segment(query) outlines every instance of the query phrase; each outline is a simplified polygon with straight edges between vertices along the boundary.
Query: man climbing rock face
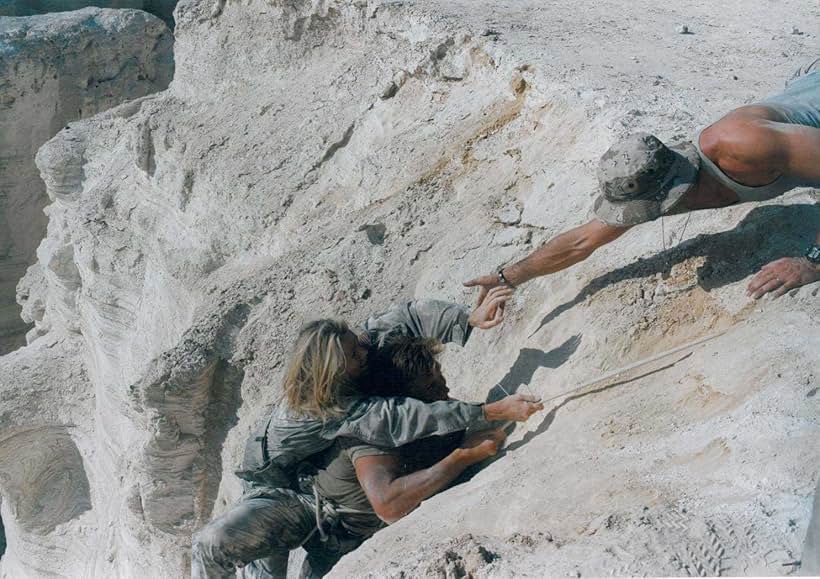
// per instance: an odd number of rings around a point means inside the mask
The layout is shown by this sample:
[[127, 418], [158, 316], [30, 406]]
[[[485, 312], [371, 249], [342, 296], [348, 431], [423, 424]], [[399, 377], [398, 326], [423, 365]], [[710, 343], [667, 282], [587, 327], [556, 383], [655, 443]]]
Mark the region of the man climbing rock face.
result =
[[[295, 480], [300, 462], [319, 460], [320, 470], [350, 483], [360, 473], [348, 467], [364, 456], [391, 454], [373, 447], [392, 448], [434, 436], [459, 436], [466, 428], [487, 429], [492, 421], [525, 420], [544, 406], [532, 396], [512, 395], [492, 404], [470, 404], [447, 398], [446, 384], [431, 356], [410, 356], [427, 363], [407, 366], [412, 376], [423, 375], [424, 383], [365, 371], [369, 365], [377, 369], [386, 343], [402, 339], [466, 343], [474, 328], [490, 328], [501, 322], [502, 305], [512, 291], [497, 287], [471, 314], [464, 306], [432, 300], [421, 300], [393, 306], [386, 312], [368, 319], [358, 337], [342, 321], [324, 320], [308, 323], [299, 334], [285, 380], [286, 400], [264, 426], [260, 435], [250, 438], [242, 471], [237, 473], [248, 481], [246, 492], [230, 510], [209, 523], [193, 537], [192, 577], [231, 577], [238, 566], [247, 577], [285, 577], [289, 550], [305, 545], [324, 526], [315, 522], [328, 514], [321, 497], [349, 506], [353, 495], [363, 498], [364, 491], [321, 489], [321, 484], [304, 489]], [[383, 494], [383, 520], [392, 520], [397, 512], [403, 514], [450, 482], [468, 466], [485, 458], [500, 433], [491, 433], [479, 440], [447, 457], [421, 471], [396, 470], [375, 459], [380, 479], [390, 489], [405, 489], [409, 494]], [[354, 531], [352, 539], [339, 531], [336, 547], [325, 543], [311, 562], [312, 573], [325, 568], [370, 535]], [[345, 436], [346, 449], [371, 445], [367, 451], [347, 452], [347, 474], [337, 476], [332, 455], [327, 463], [321, 459], [342, 449], [336, 441]], [[378, 383], [394, 379], [411, 390], [391, 391]], [[402, 480], [393, 487], [393, 479]]]
[[[287, 576], [288, 551], [302, 546], [308, 554], [300, 576], [304, 578], [324, 576], [339, 559], [387, 524], [395, 522], [416, 508], [422, 501], [443, 489], [468, 467], [496, 454], [506, 436], [502, 430], [490, 429], [465, 436], [463, 431], [421, 440], [398, 449], [373, 446], [352, 438], [338, 438], [327, 451], [311, 457], [310, 462], [317, 471], [311, 477], [301, 477], [300, 490], [281, 488], [257, 489], [246, 494], [240, 504], [209, 524], [193, 538], [192, 577], [230, 577], [235, 567], [241, 566], [240, 577], [277, 578]], [[374, 372], [371, 393], [386, 396], [410, 396], [427, 403], [448, 401], [448, 390], [436, 356], [442, 346], [434, 339], [398, 335], [392, 337], [380, 353], [379, 371]]]
[[[275, 413], [260, 424], [246, 446], [244, 465], [238, 476], [252, 483], [270, 486], [288, 486], [292, 481], [292, 467], [309, 456], [327, 449], [337, 437], [346, 436], [379, 446], [395, 447], [429, 436], [446, 434], [468, 428], [479, 428], [490, 421], [525, 420], [534, 412], [543, 408], [533, 396], [515, 395], [487, 404], [473, 404], [457, 401], [450, 401], [427, 404], [410, 397], [369, 397], [361, 389], [370, 354], [377, 351], [388, 337], [399, 335], [433, 338], [443, 343], [453, 342], [464, 346], [475, 328], [488, 329], [502, 322], [503, 312], [501, 306], [513, 294], [509, 288], [496, 288], [471, 312], [461, 305], [433, 300], [420, 300], [392, 306], [388, 311], [368, 319], [359, 333], [355, 333], [342, 322], [321, 319], [304, 327], [298, 339], [291, 365], [298, 375], [285, 379], [284, 389], [291, 394]], [[318, 387], [311, 367], [322, 373], [335, 363], [340, 374], [335, 379], [324, 379], [324, 386]], [[339, 346], [332, 363], [329, 356], [336, 338]], [[316, 390], [324, 392], [318, 399]]]
[[[597, 170], [601, 192], [594, 205], [596, 219], [558, 235], [524, 259], [495, 273], [466, 281], [464, 286], [480, 286], [479, 302], [491, 288], [505, 285], [515, 287], [535, 277], [557, 272], [586, 259], [598, 248], [617, 239], [633, 226], [667, 215], [775, 198], [796, 187], [820, 185], [820, 63], [819, 59], [799, 70], [783, 92], [757, 103], [736, 109], [702, 131], [692, 143], [682, 143], [668, 147], [653, 135], [636, 134], [616, 143], [602, 157]], [[747, 293], [756, 299], [771, 291], [777, 298], [791, 289], [820, 280], [820, 235], [819, 231], [814, 240], [808, 240], [805, 255], [783, 257], [764, 266], [749, 283]]]

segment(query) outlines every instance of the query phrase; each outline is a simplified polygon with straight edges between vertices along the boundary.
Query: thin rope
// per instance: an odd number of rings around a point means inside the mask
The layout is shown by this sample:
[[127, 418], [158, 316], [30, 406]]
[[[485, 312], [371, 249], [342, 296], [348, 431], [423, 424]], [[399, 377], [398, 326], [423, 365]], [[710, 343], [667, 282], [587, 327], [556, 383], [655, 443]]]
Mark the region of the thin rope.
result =
[[689, 213], [688, 211], [686, 222], [685, 220], [684, 226], [679, 237], [678, 238], [678, 243], [680, 243], [683, 239], [687, 227], [692, 214], [691, 210]]
[[661, 218], [662, 238], [662, 245], [664, 252], [666, 249], [666, 243], [665, 232], [664, 217], [662, 213]]
[[[541, 402], [548, 402], [602, 382], [616, 378], [629, 371], [638, 369], [646, 365], [690, 348], [694, 348], [721, 336], [725, 334], [729, 329], [726, 329], [710, 335], [706, 337], [695, 340], [672, 349], [638, 361], [629, 365], [610, 372], [592, 380], [588, 381], [577, 387], [544, 400]], [[691, 355], [692, 351], [683, 356], [671, 364], [676, 364]]]
[[[530, 395], [534, 397], [539, 398], [534, 392], [531, 388], [528, 383], [523, 383]], [[502, 390], [506, 396], [511, 396], [511, 394], [504, 388], [500, 382], [495, 385]]]
[[[625, 373], [628, 370], [623, 370], [614, 375], [597, 379], [570, 390], [564, 392], [542, 401], [546, 403], [559, 398], [562, 398], [568, 395], [595, 385], [621, 378], [621, 374]], [[673, 366], [692, 355], [692, 352], [688, 352], [679, 358], [668, 364], [645, 374], [624, 380], [624, 383], [633, 381], [639, 379], [656, 372], [667, 369]], [[649, 362], [644, 363], [648, 364]]]
[[322, 505], [321, 498], [317, 489], [315, 485], [313, 487], [315, 503], [315, 513], [316, 527], [320, 535], [321, 542], [325, 542], [328, 540], [328, 536], [324, 531], [322, 525], [322, 517], [321, 519]]

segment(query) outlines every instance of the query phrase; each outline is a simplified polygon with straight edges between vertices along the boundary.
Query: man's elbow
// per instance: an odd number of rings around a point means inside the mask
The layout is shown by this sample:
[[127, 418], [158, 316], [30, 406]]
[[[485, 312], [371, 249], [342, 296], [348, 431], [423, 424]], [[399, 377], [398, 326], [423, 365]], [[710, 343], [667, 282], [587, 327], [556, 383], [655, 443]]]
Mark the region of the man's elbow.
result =
[[393, 524], [403, 517], [407, 513], [388, 503], [380, 503], [377, 505], [373, 505], [376, 515], [384, 522], [389, 525]]

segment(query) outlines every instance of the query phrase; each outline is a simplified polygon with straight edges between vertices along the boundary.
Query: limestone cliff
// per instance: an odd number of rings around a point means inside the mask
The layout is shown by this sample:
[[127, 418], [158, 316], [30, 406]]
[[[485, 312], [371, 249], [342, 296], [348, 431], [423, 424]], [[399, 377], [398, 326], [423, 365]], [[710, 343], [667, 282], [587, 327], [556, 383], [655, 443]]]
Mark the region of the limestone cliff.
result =
[[173, 73], [172, 34], [160, 20], [141, 11], [88, 9], [35, 17], [0, 18], [0, 356], [24, 343], [26, 327], [15, 300], [15, 287], [27, 269], [36, 259], [35, 251], [45, 234], [47, 219], [42, 210], [49, 200], [34, 161], [38, 148], [71, 121], [91, 116], [118, 104], [166, 88]]
[[[791, 34], [791, 25], [812, 11], [796, 0], [754, 9], [739, 0], [725, 3], [720, 23], [708, 5], [598, 2], [545, 6], [543, 2], [306, 0], [181, 1], [176, 10], [176, 73], [169, 89], [72, 124], [40, 149], [36, 161], [49, 192], [48, 233], [18, 290], [25, 317], [36, 324], [29, 344], [0, 361], [0, 507], [9, 545], [0, 567], [6, 576], [181, 576], [186, 572], [190, 534], [239, 495], [233, 471], [252, 424], [275, 401], [288, 348], [302, 321], [333, 314], [357, 322], [391, 302], [425, 296], [470, 303], [475, 297], [460, 282], [522, 256], [560, 230], [585, 220], [594, 194], [596, 160], [617, 137], [647, 129], [665, 140], [685, 138], [732, 107], [778, 89], [814, 47], [811, 35]], [[551, 400], [549, 410], [515, 433], [505, 454], [469, 482], [438, 496], [343, 560], [334, 573], [341, 576], [432, 576], [786, 574], [800, 554], [818, 465], [816, 283], [775, 301], [749, 302], [744, 283], [763, 262], [798, 252], [820, 226], [816, 192], [804, 189], [772, 202], [667, 219], [638, 228], [569, 271], [521, 287], [502, 327], [475, 335], [464, 350], [447, 352], [442, 364], [457, 397], [482, 401], [497, 383], [507, 390], [528, 389]], [[615, 380], [565, 393], [605, 372], [713, 334], [715, 338]], [[676, 33], [681, 16], [696, 34]]]

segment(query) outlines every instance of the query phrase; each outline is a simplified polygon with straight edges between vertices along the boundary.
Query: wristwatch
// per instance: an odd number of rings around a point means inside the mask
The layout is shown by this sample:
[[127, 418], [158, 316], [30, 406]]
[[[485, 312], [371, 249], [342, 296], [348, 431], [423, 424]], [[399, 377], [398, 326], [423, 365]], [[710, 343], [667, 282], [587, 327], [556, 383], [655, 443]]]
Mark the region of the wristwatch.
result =
[[814, 264], [820, 264], [820, 245], [815, 244], [809, 246], [805, 252], [804, 257]]
[[499, 268], [497, 274], [501, 282], [510, 287], [513, 288], [515, 287], [506, 277], [504, 274], [503, 268]]

